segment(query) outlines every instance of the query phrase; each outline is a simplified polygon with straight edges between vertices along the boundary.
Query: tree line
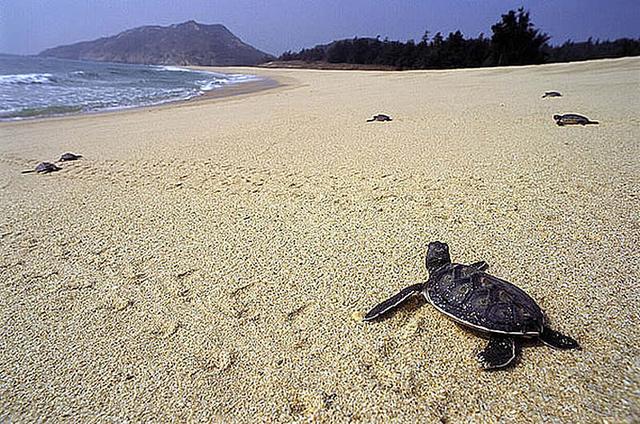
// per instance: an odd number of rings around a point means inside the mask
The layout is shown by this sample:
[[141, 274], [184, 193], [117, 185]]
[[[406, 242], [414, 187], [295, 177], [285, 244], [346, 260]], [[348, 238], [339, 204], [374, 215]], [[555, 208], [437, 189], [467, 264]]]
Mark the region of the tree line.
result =
[[491, 27], [492, 35], [489, 39], [482, 34], [477, 38], [465, 38], [460, 31], [449, 33], [446, 39], [439, 31], [432, 38], [427, 30], [419, 43], [412, 40], [403, 42], [377, 38], [358, 38], [341, 40], [325, 45], [320, 45], [294, 53], [290, 51], [283, 53], [278, 59], [282, 61], [293, 61], [341, 63], [371, 65], [378, 65], [400, 69], [434, 69], [521, 65], [609, 58], [640, 55], [640, 40], [623, 38], [613, 41], [593, 41], [591, 38], [585, 42], [568, 41], [559, 46], [553, 47], [548, 44], [549, 36], [534, 27], [528, 11], [521, 8], [516, 11], [512, 10], [502, 16], [500, 21]]

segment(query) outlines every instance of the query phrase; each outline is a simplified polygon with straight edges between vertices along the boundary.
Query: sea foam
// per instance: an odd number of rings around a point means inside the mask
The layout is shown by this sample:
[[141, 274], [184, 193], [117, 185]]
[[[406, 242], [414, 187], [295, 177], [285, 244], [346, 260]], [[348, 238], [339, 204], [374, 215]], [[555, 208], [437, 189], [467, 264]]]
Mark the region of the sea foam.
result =
[[0, 55], [0, 87], [0, 120], [18, 119], [74, 113], [87, 113], [154, 105], [193, 98], [226, 85], [240, 83], [254, 79], [257, 77], [237, 74], [230, 75], [202, 70], [194, 70], [175, 66], [134, 65], [111, 63], [87, 62], [5, 55]]
[[55, 79], [53, 79], [53, 75], [49, 73], [32, 73], [28, 74], [20, 74], [0, 75], [0, 84], [41, 84], [56, 83]]

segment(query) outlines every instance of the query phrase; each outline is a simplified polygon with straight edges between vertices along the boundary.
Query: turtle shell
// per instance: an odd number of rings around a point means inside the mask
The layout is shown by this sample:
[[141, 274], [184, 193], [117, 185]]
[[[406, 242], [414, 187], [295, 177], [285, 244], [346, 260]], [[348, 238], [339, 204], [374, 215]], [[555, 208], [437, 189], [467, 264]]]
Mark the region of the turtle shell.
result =
[[567, 125], [576, 124], [584, 124], [589, 123], [589, 119], [586, 117], [581, 115], [573, 114], [565, 114], [560, 117], [559, 121], [563, 124]]
[[35, 171], [38, 173], [47, 173], [54, 172], [59, 170], [61, 169], [54, 164], [47, 162], [42, 162], [36, 166]]
[[81, 155], [77, 155], [72, 153], [64, 153], [60, 158], [59, 160], [62, 161], [72, 161], [77, 160], [82, 157]]
[[426, 293], [430, 302], [439, 310], [457, 322], [483, 332], [531, 336], [537, 336], [542, 332], [544, 324], [544, 315], [541, 309], [529, 295], [514, 285], [508, 282], [469, 266], [460, 264], [450, 264], [439, 269], [432, 274], [427, 284]]

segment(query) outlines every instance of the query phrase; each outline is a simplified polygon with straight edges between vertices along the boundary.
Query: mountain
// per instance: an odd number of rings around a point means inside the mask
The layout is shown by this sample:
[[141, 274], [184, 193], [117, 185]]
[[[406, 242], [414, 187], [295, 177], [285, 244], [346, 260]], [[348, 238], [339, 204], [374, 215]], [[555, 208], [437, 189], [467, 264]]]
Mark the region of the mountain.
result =
[[274, 57], [247, 44], [242, 41], [221, 24], [207, 25], [191, 21], [164, 27], [160, 26], [144, 26], [122, 32], [114, 36], [46, 49], [38, 55], [68, 59], [144, 64], [218, 66], [245, 65], [254, 65], [274, 59]]

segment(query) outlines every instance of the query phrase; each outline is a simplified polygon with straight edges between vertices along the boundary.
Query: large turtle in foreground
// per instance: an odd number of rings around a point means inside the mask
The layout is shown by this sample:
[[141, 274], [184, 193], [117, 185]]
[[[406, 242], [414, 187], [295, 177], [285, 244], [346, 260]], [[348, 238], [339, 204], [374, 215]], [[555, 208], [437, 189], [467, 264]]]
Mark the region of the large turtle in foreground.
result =
[[496, 369], [508, 366], [516, 357], [523, 338], [535, 338], [554, 348], [561, 349], [579, 349], [579, 344], [575, 340], [551, 329], [546, 323], [543, 311], [529, 295], [511, 283], [484, 272], [489, 266], [483, 261], [468, 265], [452, 263], [447, 244], [439, 242], [429, 243], [426, 265], [430, 275], [427, 282], [413, 285], [402, 290], [394, 296], [376, 306], [364, 316], [364, 321], [371, 321], [384, 316], [401, 306], [414, 296], [421, 295], [438, 310], [454, 321], [489, 339], [487, 346], [477, 357], [483, 369]]

